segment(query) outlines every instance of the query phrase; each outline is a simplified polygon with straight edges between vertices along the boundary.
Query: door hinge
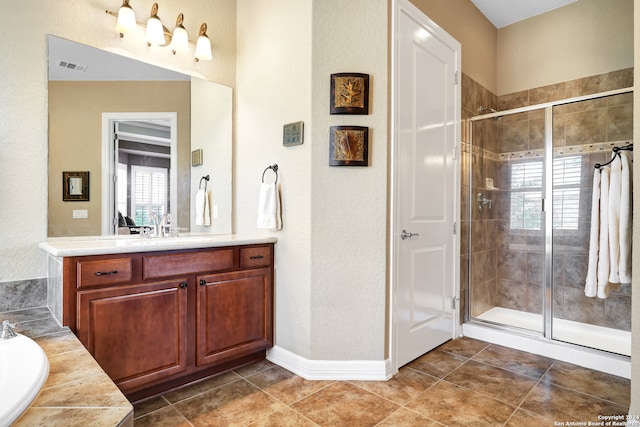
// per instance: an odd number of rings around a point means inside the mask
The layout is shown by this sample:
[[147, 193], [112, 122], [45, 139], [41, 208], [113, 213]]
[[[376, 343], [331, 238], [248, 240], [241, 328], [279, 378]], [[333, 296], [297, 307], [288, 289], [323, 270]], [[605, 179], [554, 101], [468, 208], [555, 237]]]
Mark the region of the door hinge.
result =
[[451, 308], [452, 310], [456, 310], [457, 306], [457, 301], [460, 299], [455, 297], [451, 299]]
[[453, 224], [453, 234], [456, 235], [457, 233], [457, 221], [454, 221]]
[[458, 146], [454, 146], [453, 149], [453, 153], [452, 158], [453, 160], [457, 160], [457, 158]]
[[117, 174], [114, 174], [112, 177], [113, 182], [116, 183], [117, 183]]
[[459, 83], [459, 78], [458, 74], [459, 75], [457, 71], [455, 72], [454, 73], [454, 85], [460, 84]]

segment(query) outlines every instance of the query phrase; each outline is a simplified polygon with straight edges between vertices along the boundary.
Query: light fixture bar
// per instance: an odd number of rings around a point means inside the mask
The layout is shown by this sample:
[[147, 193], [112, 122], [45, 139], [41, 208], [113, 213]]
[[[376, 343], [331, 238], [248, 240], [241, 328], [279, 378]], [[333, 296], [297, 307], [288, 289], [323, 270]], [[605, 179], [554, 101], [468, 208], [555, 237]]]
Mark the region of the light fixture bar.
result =
[[[118, 17], [118, 13], [110, 11], [111, 10], [105, 10], [105, 13], [112, 16], [117, 18]], [[146, 29], [147, 26], [146, 23], [136, 20], [136, 24]], [[167, 30], [163, 30], [164, 34], [170, 37], [173, 36], [171, 32]], [[188, 39], [188, 42], [193, 45], [196, 45], [196, 42], [191, 40], [192, 39]]]

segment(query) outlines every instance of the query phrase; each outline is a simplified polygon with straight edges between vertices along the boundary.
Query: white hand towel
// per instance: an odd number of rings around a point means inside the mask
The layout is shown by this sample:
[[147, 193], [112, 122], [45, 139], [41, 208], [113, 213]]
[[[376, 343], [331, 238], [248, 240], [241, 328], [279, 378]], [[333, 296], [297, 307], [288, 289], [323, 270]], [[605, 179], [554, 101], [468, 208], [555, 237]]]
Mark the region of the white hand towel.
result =
[[211, 222], [209, 204], [209, 198], [208, 191], [200, 188], [196, 194], [195, 201], [195, 205], [196, 225], [205, 226], [210, 226]]
[[600, 183], [601, 173], [597, 168], [594, 172], [593, 181], [592, 197], [591, 218], [589, 249], [588, 267], [585, 288], [584, 292], [587, 297], [595, 297], [597, 290], [597, 274], [598, 252], [600, 217]]
[[257, 228], [263, 229], [280, 230], [282, 226], [279, 195], [276, 183], [262, 183], [260, 189], [258, 208]]
[[597, 272], [598, 279], [597, 294], [598, 298], [606, 298], [608, 295], [608, 282], [610, 266], [609, 249], [608, 236], [609, 238], [608, 227], [608, 223], [609, 183], [609, 166], [601, 167], [600, 204], [600, 221], [599, 254]]
[[603, 207], [608, 210], [609, 255], [610, 259], [609, 284], [618, 284], [620, 281], [618, 269], [619, 265], [620, 243], [620, 209], [621, 187], [621, 163], [620, 156], [614, 153], [613, 161], [610, 165], [608, 204]]
[[632, 225], [632, 215], [633, 179], [632, 162], [628, 151], [620, 151], [622, 168], [621, 177], [620, 217], [619, 231], [620, 241], [619, 269], [620, 283], [631, 283], [632, 277], [631, 271]]

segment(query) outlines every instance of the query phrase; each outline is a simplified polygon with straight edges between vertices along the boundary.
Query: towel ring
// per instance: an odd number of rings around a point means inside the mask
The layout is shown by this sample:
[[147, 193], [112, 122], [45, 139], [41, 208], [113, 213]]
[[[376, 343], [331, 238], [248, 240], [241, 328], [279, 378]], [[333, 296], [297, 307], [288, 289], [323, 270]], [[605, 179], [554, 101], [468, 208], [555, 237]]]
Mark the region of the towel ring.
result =
[[210, 176], [208, 175], [202, 177], [199, 183], [199, 189], [201, 189], [203, 179], [205, 181], [205, 185], [204, 189], [206, 192], [207, 188], [207, 186], [209, 179], [210, 181]]
[[264, 177], [266, 172], [270, 169], [274, 172], [276, 176], [274, 184], [275, 183], [277, 183], [278, 177], [278, 165], [276, 164], [274, 164], [269, 166], [263, 171], [262, 178], [262, 183], [264, 183]]

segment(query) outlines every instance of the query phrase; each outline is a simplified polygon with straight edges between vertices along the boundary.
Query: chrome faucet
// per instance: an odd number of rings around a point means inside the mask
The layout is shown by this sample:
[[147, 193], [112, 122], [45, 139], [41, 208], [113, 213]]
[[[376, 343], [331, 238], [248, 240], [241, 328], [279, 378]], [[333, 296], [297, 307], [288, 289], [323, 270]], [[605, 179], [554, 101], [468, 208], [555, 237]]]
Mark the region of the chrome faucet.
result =
[[172, 217], [170, 213], [164, 213], [161, 219], [160, 226], [160, 232], [162, 237], [171, 237], [171, 229]]
[[153, 230], [153, 234], [152, 232], [151, 237], [159, 237], [160, 235], [159, 233], [160, 229], [158, 217], [156, 213], [154, 212], [150, 212], [149, 215], [149, 219], [152, 220]]
[[17, 337], [17, 335], [12, 328], [16, 326], [7, 320], [4, 320], [2, 324], [2, 330], [0, 333], [0, 340], [6, 340]]

